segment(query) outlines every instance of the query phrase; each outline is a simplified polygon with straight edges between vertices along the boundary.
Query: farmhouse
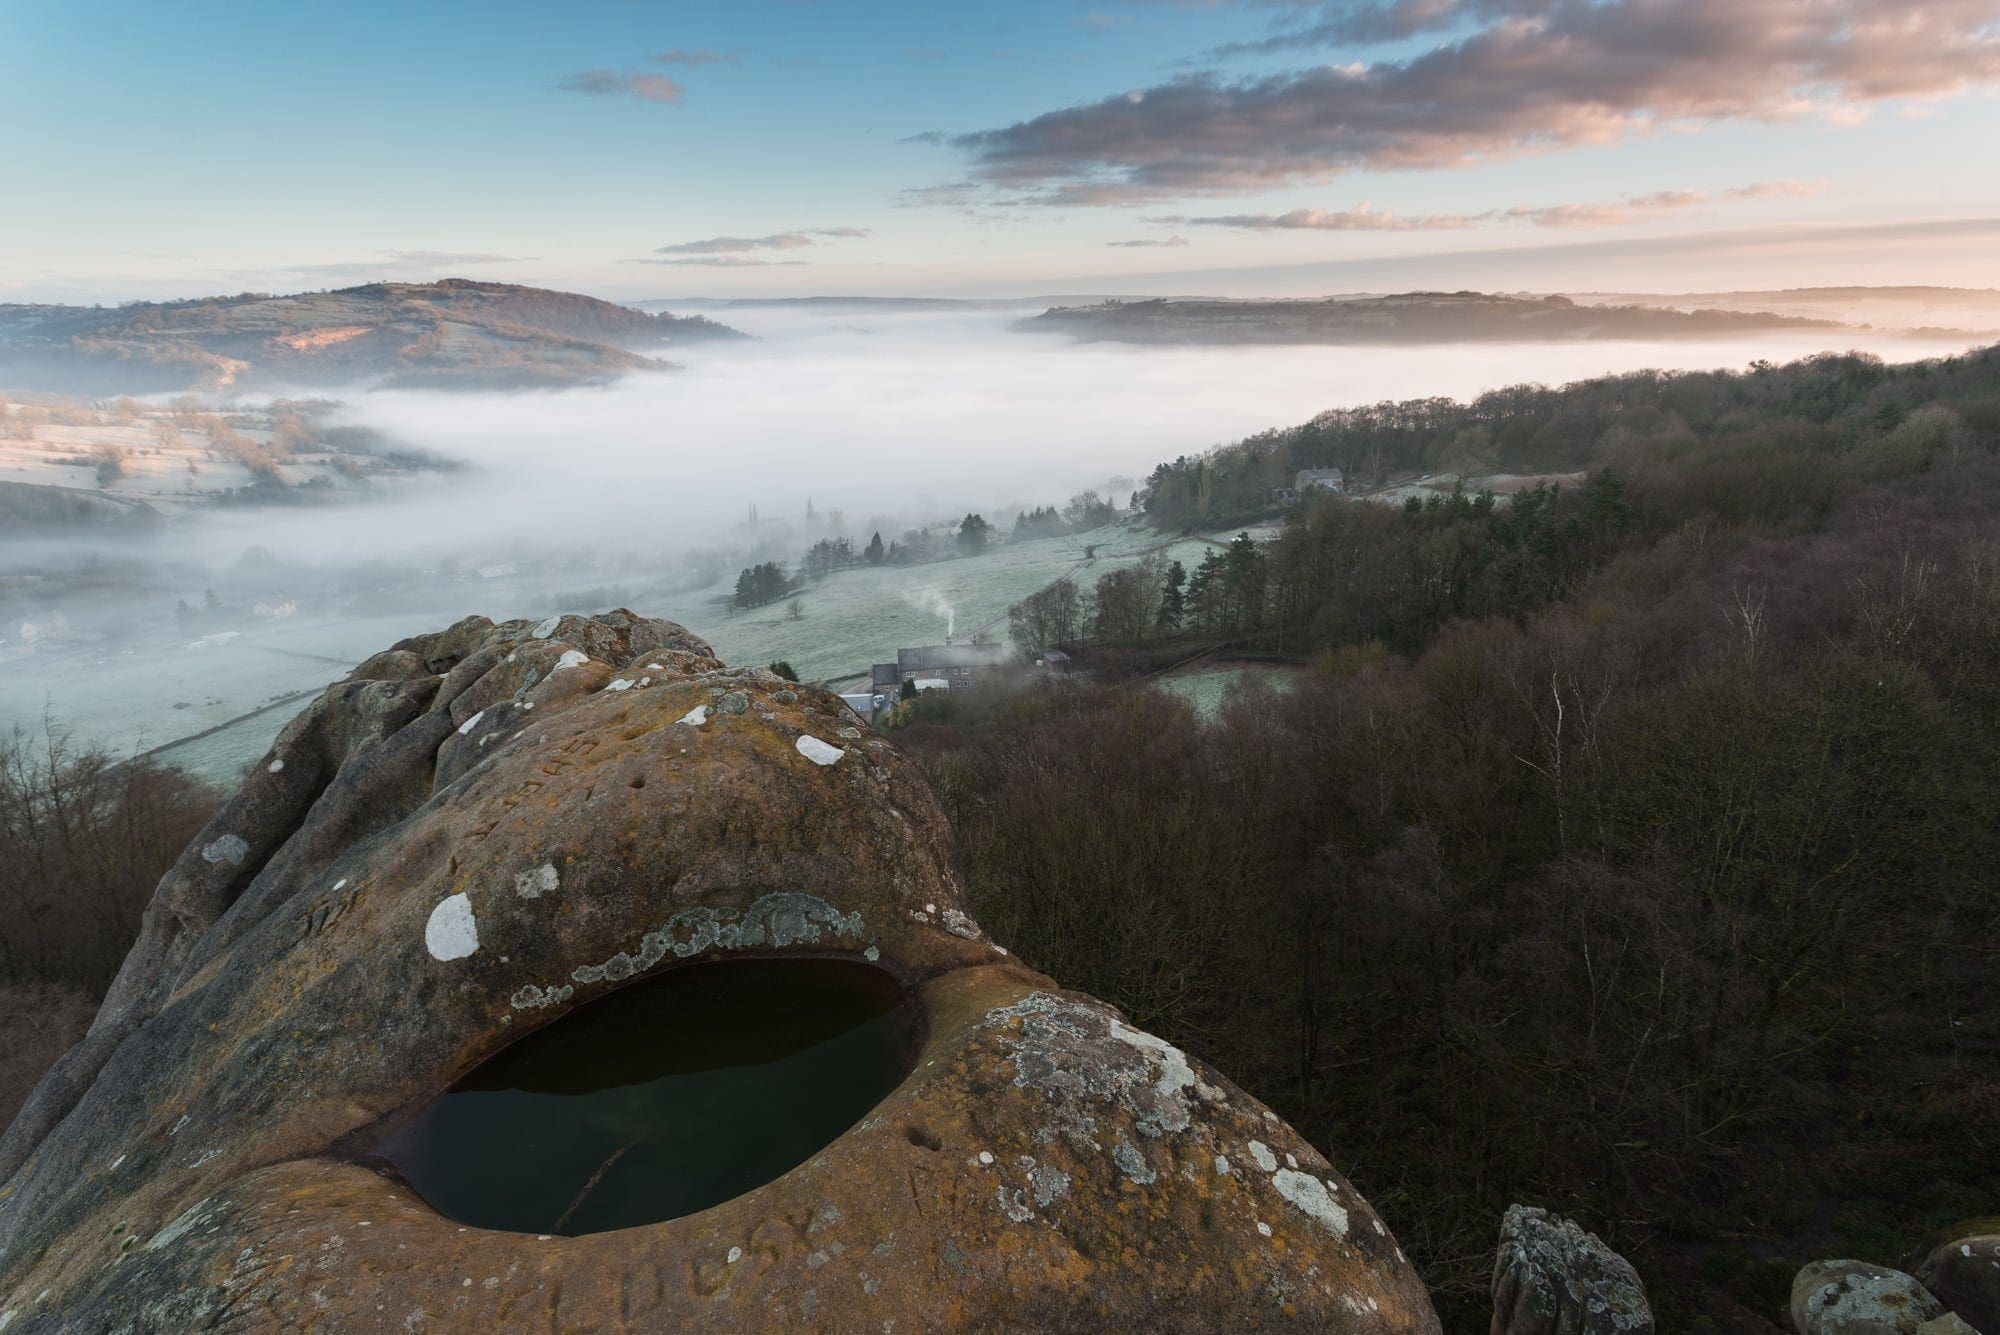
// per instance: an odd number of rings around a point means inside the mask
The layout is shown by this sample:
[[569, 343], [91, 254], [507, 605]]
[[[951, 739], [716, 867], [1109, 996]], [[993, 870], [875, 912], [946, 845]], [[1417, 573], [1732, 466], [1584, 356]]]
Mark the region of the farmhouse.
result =
[[1345, 489], [1345, 482], [1342, 470], [1338, 468], [1300, 469], [1296, 474], [1292, 485], [1272, 488], [1273, 502], [1286, 506], [1296, 505], [1305, 494], [1314, 489], [1343, 493]]
[[918, 691], [938, 690], [965, 691], [976, 689], [997, 670], [1012, 663], [1013, 655], [1001, 645], [984, 639], [900, 649], [895, 663], [875, 664], [871, 672], [871, 684], [874, 690], [900, 693], [905, 682]]

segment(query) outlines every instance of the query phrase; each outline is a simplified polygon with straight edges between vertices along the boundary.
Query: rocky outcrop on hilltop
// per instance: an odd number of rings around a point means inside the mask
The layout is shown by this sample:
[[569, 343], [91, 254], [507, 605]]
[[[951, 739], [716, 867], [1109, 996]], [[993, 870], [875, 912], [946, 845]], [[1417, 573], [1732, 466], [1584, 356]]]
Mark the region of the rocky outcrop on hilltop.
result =
[[[826, 691], [723, 665], [682, 627], [624, 613], [497, 624], [476, 617], [372, 657], [301, 714], [165, 878], [92, 1034], [50, 1074], [0, 1145], [0, 1329], [19, 1331], [259, 1329], [868, 1329], [1437, 1331], [1431, 1303], [1383, 1222], [1319, 1152], [1219, 1073], [1015, 960], [966, 912], [950, 828], [916, 769]], [[778, 1177], [693, 1214], [576, 1237], [472, 1226], [447, 1217], [369, 1154], [385, 1134], [529, 1033], [579, 1020], [620, 987], [742, 958], [838, 960], [886, 973], [922, 1018], [906, 1074], [860, 1121]]]

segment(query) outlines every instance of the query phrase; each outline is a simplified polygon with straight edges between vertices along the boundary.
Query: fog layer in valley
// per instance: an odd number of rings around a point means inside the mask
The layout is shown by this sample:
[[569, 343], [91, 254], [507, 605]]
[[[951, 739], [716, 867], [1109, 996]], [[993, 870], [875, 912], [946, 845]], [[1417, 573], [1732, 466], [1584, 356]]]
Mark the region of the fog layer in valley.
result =
[[[1800, 335], [1723, 343], [1567, 343], [1512, 346], [1133, 348], [1010, 332], [1018, 308], [884, 311], [769, 307], [729, 312], [755, 339], [677, 351], [681, 372], [632, 376], [606, 387], [498, 394], [372, 392], [350, 395], [339, 416], [468, 467], [412, 480], [375, 501], [271, 508], [192, 509], [141, 539], [0, 540], [0, 563], [25, 594], [0, 630], [0, 722], [36, 722], [45, 710], [82, 740], [124, 751], [181, 742], [166, 758], [220, 776], [257, 755], [303, 696], [394, 639], [474, 613], [500, 618], [623, 603], [688, 622], [729, 655], [792, 653], [808, 675], [861, 665], [913, 638], [941, 638], [944, 608], [958, 601], [962, 630], [1071, 566], [1083, 543], [1052, 539], [1034, 561], [1018, 553], [875, 573], [909, 619], [861, 627], [833, 575], [801, 621], [736, 617], [725, 604], [739, 566], [760, 560], [796, 561], [814, 539], [846, 536], [855, 547], [979, 511], [1005, 530], [1016, 507], [1058, 505], [1089, 487], [1124, 505], [1155, 463], [1338, 407], [1404, 397], [1465, 396], [1525, 380], [1559, 382], [1633, 368], [1734, 368], [1822, 351], [1826, 339]], [[1903, 361], [1960, 347], [1850, 334], [1837, 342]]]

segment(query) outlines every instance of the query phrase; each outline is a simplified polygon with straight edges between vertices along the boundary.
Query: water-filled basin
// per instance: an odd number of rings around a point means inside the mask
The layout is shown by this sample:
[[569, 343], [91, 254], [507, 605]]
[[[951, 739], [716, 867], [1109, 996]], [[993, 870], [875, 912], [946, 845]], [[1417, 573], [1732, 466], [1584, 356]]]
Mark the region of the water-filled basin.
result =
[[922, 1033], [917, 1010], [893, 976], [868, 964], [824, 959], [768, 958], [695, 963], [631, 985], [580, 1008], [501, 1051], [395, 1128], [373, 1151], [441, 1214], [466, 1225], [542, 1234], [587, 1234], [677, 1218], [734, 1198], [785, 1174], [859, 1121], [909, 1073]]

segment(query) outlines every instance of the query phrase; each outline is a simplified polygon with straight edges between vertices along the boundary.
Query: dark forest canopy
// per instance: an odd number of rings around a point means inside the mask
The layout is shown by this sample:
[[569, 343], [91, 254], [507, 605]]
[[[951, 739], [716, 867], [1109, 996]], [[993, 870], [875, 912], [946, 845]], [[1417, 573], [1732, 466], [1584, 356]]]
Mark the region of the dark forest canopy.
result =
[[1212, 528], [1273, 513], [1275, 488], [1289, 486], [1300, 469], [1340, 467], [1360, 490], [1421, 473], [1568, 474], [1602, 464], [1633, 466], [1696, 448], [1738, 452], [1758, 445], [1758, 433], [1776, 431], [1794, 448], [1840, 452], [1895, 426], [1924, 405], [1937, 403], [1982, 420], [2000, 398], [2000, 346], [1955, 357], [1892, 366], [1866, 354], [1825, 354], [1782, 366], [1759, 362], [1743, 372], [1636, 372], [1552, 387], [1529, 384], [1493, 390], [1467, 403], [1445, 398], [1407, 400], [1328, 411], [1297, 427], [1278, 429], [1155, 468], [1144, 500], [1148, 516], [1164, 527]]
[[[1114, 1001], [1138, 1022], [1219, 1063], [1338, 1159], [1423, 1269], [1451, 1329], [1484, 1328], [1494, 1220], [1514, 1200], [1573, 1214], [1632, 1257], [1668, 1330], [1779, 1330], [1792, 1277], [1807, 1260], [1848, 1255], [1891, 1266], [2000, 1199], [2000, 1154], [1989, 1131], [2000, 1086], [2000, 608], [2000, 350], [1905, 366], [1834, 356], [1734, 375], [1642, 375], [1336, 413], [1156, 473], [1155, 510], [1187, 517], [1201, 477], [1212, 508], [1241, 507], [1292, 466], [1425, 468], [1467, 430], [1491, 441], [1503, 467], [1584, 471], [1583, 481], [1504, 497], [1461, 492], [1403, 506], [1329, 496], [1308, 498], [1273, 542], [1237, 538], [1192, 569], [1130, 567], [1100, 579], [1093, 597], [1023, 603], [1023, 629], [1087, 644], [1098, 675], [955, 711], [920, 711], [905, 732], [954, 816], [979, 918], [1029, 962]], [[1218, 641], [1288, 660], [1289, 690], [1246, 687], [1210, 722], [1119, 663], [1169, 663]]]

